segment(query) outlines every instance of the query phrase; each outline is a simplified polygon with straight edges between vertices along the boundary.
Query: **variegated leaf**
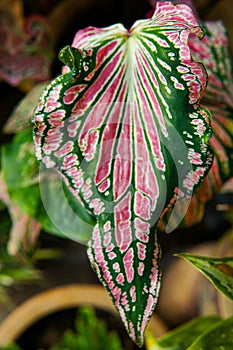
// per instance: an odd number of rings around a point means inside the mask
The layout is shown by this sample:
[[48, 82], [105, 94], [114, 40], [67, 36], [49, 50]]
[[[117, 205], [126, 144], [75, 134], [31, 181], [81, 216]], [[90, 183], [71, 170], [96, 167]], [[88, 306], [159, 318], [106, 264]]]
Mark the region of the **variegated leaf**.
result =
[[212, 105], [216, 105], [218, 102], [228, 106], [228, 107], [233, 108], [233, 80], [232, 59], [229, 46], [228, 34], [224, 24], [220, 21], [210, 21], [203, 23], [202, 27], [205, 32], [205, 36], [201, 41], [197, 41], [195, 37], [191, 35], [189, 42], [190, 49], [193, 57], [204, 64], [208, 74], [208, 85], [204, 97], [204, 101], [208, 101]]
[[204, 256], [200, 256], [193, 254], [184, 253], [180, 253], [175, 255], [184, 259], [190, 263], [197, 269], [206, 276], [215, 287], [219, 291], [224, 295], [233, 301], [233, 257], [228, 256], [221, 258], [213, 258]]
[[[161, 0], [149, 0], [149, 2], [151, 6], [152, 10], [152, 15], [157, 3], [162, 2], [170, 2], [174, 4], [183, 4], [189, 6], [192, 10], [197, 19], [198, 17], [198, 16], [196, 8], [194, 4], [193, 0]], [[149, 16], [149, 12], [147, 15], [147, 19]]]
[[[202, 107], [208, 108], [211, 112], [212, 116], [212, 124], [213, 133], [210, 142], [214, 155], [214, 160], [211, 168], [201, 185], [193, 196], [188, 210], [182, 224], [188, 226], [198, 223], [202, 218], [205, 211], [205, 206], [206, 202], [212, 199], [214, 195], [220, 191], [224, 183], [233, 176], [233, 70], [228, 38], [227, 32], [225, 27], [221, 21], [205, 22], [203, 28], [206, 34], [202, 40], [197, 40], [195, 36], [190, 36], [189, 43], [191, 52], [196, 61], [200, 61], [204, 64], [208, 74], [208, 84], [205, 93], [201, 102]], [[173, 211], [171, 220], [174, 226], [179, 222], [181, 217], [183, 217], [186, 209], [186, 200], [182, 200], [176, 207], [176, 211]], [[160, 229], [164, 229], [167, 219], [171, 215], [167, 212], [167, 217], [160, 222]]]
[[211, 111], [213, 118], [212, 123], [213, 135], [210, 141], [215, 156], [212, 167], [205, 180], [212, 195], [219, 191], [224, 182], [233, 176], [233, 71], [232, 60], [230, 52], [227, 32], [225, 27], [221, 21], [205, 22], [204, 28], [206, 35], [199, 45], [194, 37], [192, 37], [189, 44], [193, 55], [195, 59], [200, 60], [204, 63], [207, 70], [209, 83], [202, 101], [202, 106], [207, 108]]
[[51, 30], [45, 18], [37, 15], [32, 15], [25, 19], [23, 28], [17, 28], [17, 30], [13, 30], [13, 26], [12, 21], [6, 20], [1, 18], [0, 29], [1, 34], [0, 49], [0, 79], [5, 81], [13, 86], [17, 86], [25, 79], [32, 79], [35, 81], [44, 81], [50, 78], [51, 63], [54, 57], [53, 48], [53, 38]]
[[208, 76], [208, 86], [201, 102], [202, 106], [209, 109], [212, 114], [212, 124], [213, 133], [210, 142], [214, 155], [214, 159], [213, 164], [208, 174], [192, 200], [196, 203], [191, 208], [194, 216], [200, 206], [202, 206], [216, 194], [220, 191], [223, 184], [233, 176], [233, 71], [232, 60], [229, 47], [228, 35], [225, 27], [221, 21], [215, 21], [213, 22], [206, 22], [203, 26], [206, 34], [201, 42], [197, 42], [195, 38], [191, 37], [189, 43], [191, 51], [195, 59], [203, 62], [207, 70]]
[[54, 80], [43, 93], [34, 115], [35, 130], [34, 137], [37, 157], [48, 167], [55, 167], [62, 173], [70, 190], [97, 221], [88, 245], [88, 255], [92, 265], [111, 297], [132, 339], [140, 345], [143, 341], [143, 333], [157, 301], [161, 276], [159, 266], [160, 251], [155, 234], [150, 229], [155, 225], [167, 206], [173, 205], [178, 195], [191, 198], [193, 188], [197, 186], [206, 174], [212, 160], [208, 143], [210, 132], [208, 112], [199, 108], [198, 103], [206, 85], [206, 72], [201, 64], [192, 61], [187, 43], [190, 32], [203, 36], [190, 8], [184, 5], [173, 5], [169, 3], [158, 3], [152, 19], [137, 21], [129, 31], [119, 24], [103, 29], [90, 27], [77, 33], [72, 46], [64, 48], [60, 54], [60, 58], [69, 68], [66, 73]]

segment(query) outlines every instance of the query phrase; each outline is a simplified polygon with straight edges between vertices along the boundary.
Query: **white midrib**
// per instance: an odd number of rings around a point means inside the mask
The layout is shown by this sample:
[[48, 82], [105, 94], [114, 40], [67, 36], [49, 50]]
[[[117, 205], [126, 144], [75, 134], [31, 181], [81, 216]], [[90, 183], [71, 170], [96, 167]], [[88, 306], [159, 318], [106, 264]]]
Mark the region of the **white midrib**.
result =
[[126, 67], [126, 74], [125, 76], [128, 83], [128, 95], [127, 102], [132, 103], [133, 103], [135, 99], [134, 82], [135, 76], [134, 78], [135, 72], [135, 65], [136, 67], [135, 56], [136, 52], [135, 47], [135, 43], [136, 39], [134, 34], [132, 33], [131, 33], [125, 43], [126, 47], [125, 51]]

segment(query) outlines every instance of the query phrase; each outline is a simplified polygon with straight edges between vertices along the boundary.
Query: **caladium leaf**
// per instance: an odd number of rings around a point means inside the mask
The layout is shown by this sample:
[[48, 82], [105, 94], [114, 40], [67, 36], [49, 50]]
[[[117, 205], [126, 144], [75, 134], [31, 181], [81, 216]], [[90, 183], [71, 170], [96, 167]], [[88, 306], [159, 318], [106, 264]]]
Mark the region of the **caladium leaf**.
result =
[[205, 22], [203, 26], [206, 34], [202, 41], [197, 42], [194, 36], [190, 37], [189, 44], [193, 57], [197, 60], [201, 60], [204, 64], [208, 74], [208, 86], [201, 102], [202, 106], [208, 108], [212, 114], [212, 125], [213, 133], [210, 142], [214, 155], [214, 159], [213, 164], [208, 174], [192, 200], [196, 204], [191, 207], [194, 218], [198, 209], [219, 192], [224, 183], [233, 176], [233, 70], [228, 38], [227, 32], [225, 27], [221, 21]]
[[220, 190], [223, 183], [233, 176], [233, 71], [232, 60], [230, 52], [227, 31], [223, 24], [219, 20], [214, 22], [206, 22], [204, 26], [206, 36], [199, 45], [194, 37], [191, 38], [189, 43], [192, 53], [196, 59], [202, 60], [207, 70], [209, 83], [201, 104], [211, 110], [213, 117], [212, 123], [213, 135], [210, 141], [215, 157], [213, 165], [205, 181], [208, 182], [209, 187], [213, 194]]
[[187, 43], [190, 32], [203, 35], [190, 8], [184, 5], [174, 5], [167, 3], [158, 3], [152, 19], [137, 21], [129, 31], [119, 24], [103, 29], [90, 27], [78, 32], [71, 47], [65, 47], [60, 54], [60, 58], [67, 66], [66, 73], [52, 81], [42, 95], [34, 114], [35, 131], [34, 136], [37, 157], [48, 167], [53, 167], [62, 173], [69, 189], [97, 222], [88, 245], [88, 254], [90, 261], [98, 276], [109, 293], [132, 339], [141, 346], [143, 342], [143, 333], [156, 304], [158, 295], [161, 275], [159, 267], [160, 252], [155, 233], [150, 228], [157, 224], [160, 216], [173, 204], [178, 196], [191, 198], [193, 189], [197, 187], [206, 174], [212, 162], [208, 141], [211, 133], [208, 112], [199, 108], [198, 103], [206, 85], [206, 73], [202, 64], [192, 61]]
[[[152, 10], [150, 11], [152, 11], [151, 15], [152, 15], [155, 8], [157, 4], [157, 3], [162, 2], [170, 2], [174, 4], [183, 4], [189, 6], [192, 10], [196, 17], [197, 19], [198, 17], [198, 16], [196, 8], [193, 2], [193, 0], [161, 0], [149, 0], [150, 6], [151, 4]], [[149, 16], [148, 15], [147, 13], [147, 19]]]
[[[195, 36], [190, 36], [189, 41], [189, 46], [192, 54], [196, 61], [200, 61], [204, 64], [208, 74], [208, 84], [204, 95], [201, 102], [202, 107], [208, 108], [211, 112], [212, 116], [212, 124], [213, 133], [210, 142], [214, 155], [214, 160], [211, 168], [201, 185], [193, 196], [187, 213], [183, 220], [182, 225], [186, 227], [198, 223], [202, 218], [205, 211], [205, 204], [216, 194], [220, 191], [223, 184], [233, 176], [233, 70], [228, 38], [227, 32], [225, 27], [221, 21], [204, 22], [203, 28], [206, 34], [202, 40], [197, 40]], [[172, 214], [173, 226], [181, 219], [179, 218], [184, 216], [186, 208], [186, 199], [176, 205], [176, 210]], [[171, 213], [169, 212], [160, 223], [160, 229], [164, 229], [167, 219]]]
[[189, 41], [189, 46], [193, 56], [197, 60], [199, 60], [204, 63], [206, 69], [208, 74], [208, 85], [203, 98], [204, 101], [208, 101], [211, 105], [215, 105], [219, 102], [233, 108], [233, 102], [232, 98], [233, 94], [233, 82], [232, 59], [229, 46], [228, 34], [224, 24], [220, 21], [207, 21], [202, 24], [203, 29], [205, 32], [205, 36], [201, 41], [197, 41], [194, 36], [190, 36]]
[[11, 85], [16, 86], [25, 79], [32, 79], [36, 81], [44, 81], [50, 78], [50, 68], [53, 57], [53, 36], [46, 19], [41, 16], [32, 15], [25, 19], [23, 28], [19, 27], [17, 31], [12, 30], [12, 22], [10, 21], [2, 20], [0, 26], [1, 33], [0, 50], [0, 79], [5, 81]]

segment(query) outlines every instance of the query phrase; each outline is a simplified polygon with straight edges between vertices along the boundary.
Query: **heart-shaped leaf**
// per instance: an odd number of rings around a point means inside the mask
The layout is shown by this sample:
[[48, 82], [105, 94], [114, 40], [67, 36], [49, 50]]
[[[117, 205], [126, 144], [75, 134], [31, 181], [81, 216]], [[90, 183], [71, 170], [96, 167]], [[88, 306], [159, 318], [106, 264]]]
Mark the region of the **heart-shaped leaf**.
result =
[[60, 54], [60, 59], [68, 66], [67, 73], [60, 76], [49, 85], [42, 95], [34, 114], [35, 131], [34, 136], [37, 157], [48, 167], [53, 167], [62, 173], [68, 187], [75, 197], [97, 221], [88, 245], [88, 254], [90, 261], [98, 276], [109, 293], [132, 339], [141, 346], [145, 328], [157, 302], [161, 275], [158, 263], [160, 254], [156, 236], [151, 227], [155, 225], [168, 207], [173, 205], [177, 197], [191, 198], [193, 189], [197, 187], [206, 174], [212, 162], [208, 141], [210, 136], [209, 115], [207, 111], [199, 108], [198, 103], [206, 85], [206, 73], [202, 64], [192, 61], [187, 43], [190, 32], [203, 35], [190, 8], [184, 5], [173, 5], [169, 2], [158, 4], [151, 19], [137, 21], [129, 31], [119, 24], [103, 29], [90, 27], [80, 31], [76, 34], [72, 47], [65, 47]]

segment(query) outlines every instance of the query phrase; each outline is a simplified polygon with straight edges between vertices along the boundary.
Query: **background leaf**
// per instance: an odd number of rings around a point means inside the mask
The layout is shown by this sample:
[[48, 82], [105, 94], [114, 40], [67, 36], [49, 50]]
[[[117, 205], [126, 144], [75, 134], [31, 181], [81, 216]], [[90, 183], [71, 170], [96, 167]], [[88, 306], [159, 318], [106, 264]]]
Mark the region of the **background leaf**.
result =
[[80, 350], [87, 350], [91, 349], [96, 350], [122, 350], [122, 345], [119, 336], [116, 332], [107, 330], [107, 325], [104, 321], [96, 316], [95, 310], [88, 306], [84, 306], [78, 310], [77, 316], [75, 322], [75, 330], [66, 330], [60, 342], [56, 345], [51, 347], [50, 350], [62, 350], [66, 349], [73, 350], [79, 349]]
[[217, 289], [230, 299], [233, 300], [233, 257], [217, 258], [202, 257], [197, 255], [184, 253], [176, 254], [175, 255], [184, 259], [191, 263], [195, 267], [205, 275], [212, 283]]
[[211, 350], [218, 350], [220, 349], [225, 350], [229, 350], [233, 348], [233, 316], [231, 317], [219, 322], [210, 329], [203, 333], [191, 346], [186, 349], [188, 350], [192, 350], [209, 349], [211, 345]]
[[15, 136], [13, 142], [2, 146], [1, 150], [2, 152], [2, 171], [3, 177], [6, 182], [9, 193], [11, 197], [22, 210], [30, 215], [35, 217], [37, 212], [40, 196], [38, 184], [38, 163], [34, 154], [34, 148], [31, 129], [26, 129], [26, 130]]
[[201, 334], [209, 329], [214, 325], [218, 323], [222, 319], [217, 315], [215, 316], [205, 316], [196, 318], [179, 327], [176, 328], [168, 333], [158, 340], [158, 344], [162, 349], [177, 350], [186, 350]]
[[[31, 242], [32, 236], [36, 236], [33, 227], [35, 227], [35, 217], [41, 225], [43, 229], [48, 232], [63, 237], [68, 237], [83, 242], [87, 242], [91, 235], [92, 229], [96, 222], [84, 209], [71, 193], [66, 191], [66, 186], [57, 174], [45, 173], [45, 169], [39, 168], [39, 164], [35, 156], [31, 127], [21, 131], [13, 138], [12, 142], [2, 146], [2, 152], [1, 156], [2, 166], [2, 174], [5, 181], [5, 195], [8, 199], [5, 202], [12, 215], [13, 226], [11, 232], [13, 236], [10, 242], [11, 252], [16, 254], [17, 248], [20, 248], [20, 237], [25, 239], [25, 247], [27, 246], [26, 242], [27, 240]], [[26, 232], [21, 234], [22, 230]]]
[[[13, 12], [11, 13], [11, 6], [8, 8], [2, 6], [2, 10], [0, 15], [1, 19], [0, 29], [1, 27], [0, 60], [0, 79], [5, 81], [13, 86], [16, 86], [25, 79], [31, 79], [37, 81], [44, 81], [50, 78], [50, 67], [54, 56], [53, 49], [53, 35], [49, 26], [49, 24], [45, 17], [38, 15], [31, 15], [26, 18], [17, 18]], [[23, 7], [20, 12], [23, 11]]]
[[5, 125], [4, 124], [3, 132], [7, 134], [14, 134], [19, 132], [22, 130], [31, 128], [31, 118], [33, 114], [34, 109], [42, 92], [45, 88], [47, 85], [47, 83], [39, 83], [33, 87], [26, 95], [16, 106], [12, 112]]

